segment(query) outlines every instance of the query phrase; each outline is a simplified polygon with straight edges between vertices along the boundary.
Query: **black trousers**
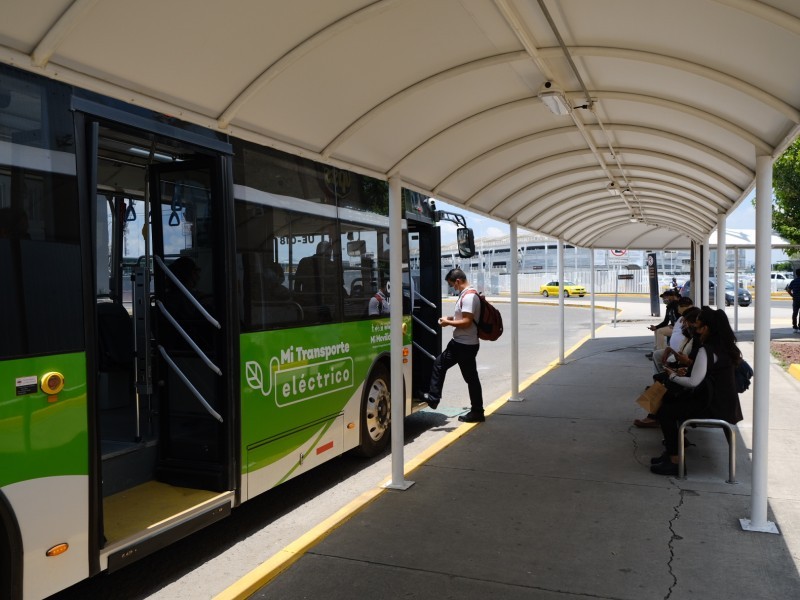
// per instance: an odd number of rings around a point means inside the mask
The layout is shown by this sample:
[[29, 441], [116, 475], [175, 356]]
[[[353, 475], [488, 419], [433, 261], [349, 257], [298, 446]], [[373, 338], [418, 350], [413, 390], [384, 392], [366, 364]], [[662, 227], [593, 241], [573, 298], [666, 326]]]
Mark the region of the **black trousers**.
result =
[[665, 396], [664, 401], [656, 417], [659, 421], [664, 438], [667, 453], [672, 456], [678, 455], [679, 431], [680, 424], [687, 419], [700, 418], [714, 418], [704, 401], [688, 391], [677, 398], [671, 397], [669, 393]]
[[471, 407], [473, 411], [483, 412], [482, 389], [477, 370], [476, 357], [479, 350], [479, 344], [473, 345], [461, 344], [451, 340], [445, 349], [435, 360], [432, 371], [429, 394], [436, 398], [441, 398], [446, 374], [449, 369], [457, 364], [465, 381], [468, 385]]
[[798, 313], [800, 310], [800, 299], [793, 299], [792, 312], [792, 327], [795, 328], [798, 326]]

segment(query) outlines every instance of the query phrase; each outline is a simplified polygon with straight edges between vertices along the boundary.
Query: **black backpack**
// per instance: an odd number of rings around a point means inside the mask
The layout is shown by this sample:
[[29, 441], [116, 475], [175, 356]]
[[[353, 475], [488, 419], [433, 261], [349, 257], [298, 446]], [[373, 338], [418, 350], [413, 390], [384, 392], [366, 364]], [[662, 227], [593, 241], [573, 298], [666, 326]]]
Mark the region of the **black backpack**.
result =
[[503, 328], [502, 317], [499, 311], [480, 293], [474, 290], [467, 290], [467, 293], [476, 293], [479, 299], [481, 308], [478, 321], [476, 324], [479, 339], [487, 341], [495, 341], [503, 334]]
[[735, 370], [735, 380], [737, 393], [742, 393], [749, 388], [751, 379], [754, 373], [752, 368], [743, 358]]

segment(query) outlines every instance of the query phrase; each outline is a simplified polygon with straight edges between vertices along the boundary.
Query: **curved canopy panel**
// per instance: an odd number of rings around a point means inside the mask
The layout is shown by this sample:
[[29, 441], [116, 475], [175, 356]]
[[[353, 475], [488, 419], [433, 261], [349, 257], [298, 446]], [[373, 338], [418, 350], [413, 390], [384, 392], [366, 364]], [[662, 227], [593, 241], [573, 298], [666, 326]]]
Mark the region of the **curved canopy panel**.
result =
[[800, 79], [796, 73], [800, 48], [800, 4], [795, 0], [341, 0], [202, 2], [191, 0], [55, 0], [45, 3], [5, 0], [0, 30], [0, 61], [235, 135], [383, 178], [399, 174], [406, 186], [452, 203], [581, 246], [616, 248], [679, 248], [708, 238], [719, 217], [735, 208], [754, 186], [756, 155], [777, 156], [800, 130]]

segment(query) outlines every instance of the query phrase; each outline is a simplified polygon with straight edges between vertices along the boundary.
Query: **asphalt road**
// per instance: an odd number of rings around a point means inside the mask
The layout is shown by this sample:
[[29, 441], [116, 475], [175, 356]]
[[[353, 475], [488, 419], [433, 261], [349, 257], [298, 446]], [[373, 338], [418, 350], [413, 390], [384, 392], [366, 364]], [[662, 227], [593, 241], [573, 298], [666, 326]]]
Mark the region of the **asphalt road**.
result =
[[[93, 578], [51, 597], [58, 600], [94, 598], [134, 599], [153, 598], [166, 600], [208, 598], [219, 592], [358, 496], [382, 482], [391, 474], [391, 457], [387, 455], [367, 460], [346, 455], [335, 459], [311, 472], [288, 482], [237, 508], [231, 516], [118, 572]], [[436, 411], [425, 409], [405, 419], [406, 459], [414, 457], [457, 426], [456, 416], [468, 409], [469, 403], [466, 387], [456, 367], [449, 372], [441, 404]], [[556, 306], [524, 305], [520, 306], [520, 383], [558, 357], [558, 315]], [[479, 371], [486, 405], [510, 391], [510, 336], [508, 332], [496, 342], [484, 342], [478, 356]], [[591, 314], [586, 308], [566, 308], [565, 345], [568, 349], [589, 334]], [[611, 311], [597, 310], [597, 326], [612, 319]], [[508, 303], [497, 303], [506, 323], [511, 323]], [[444, 338], [449, 341], [450, 332], [446, 332]]]

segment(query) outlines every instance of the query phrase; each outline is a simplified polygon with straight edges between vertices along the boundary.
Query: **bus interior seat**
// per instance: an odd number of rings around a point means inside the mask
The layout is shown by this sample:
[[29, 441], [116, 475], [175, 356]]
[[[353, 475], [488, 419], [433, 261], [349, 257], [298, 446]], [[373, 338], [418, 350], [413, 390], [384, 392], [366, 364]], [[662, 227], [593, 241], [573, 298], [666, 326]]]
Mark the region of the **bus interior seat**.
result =
[[279, 325], [299, 324], [303, 322], [305, 317], [303, 308], [297, 302], [291, 301], [279, 301], [275, 302], [263, 301], [253, 305], [253, 313], [259, 317], [255, 320], [263, 326], [268, 327]]
[[112, 302], [99, 302], [97, 306], [98, 344], [98, 370], [100, 374], [100, 409], [120, 408], [127, 405], [131, 398], [133, 369], [134, 365], [134, 341], [132, 320], [127, 310], [120, 304]]

